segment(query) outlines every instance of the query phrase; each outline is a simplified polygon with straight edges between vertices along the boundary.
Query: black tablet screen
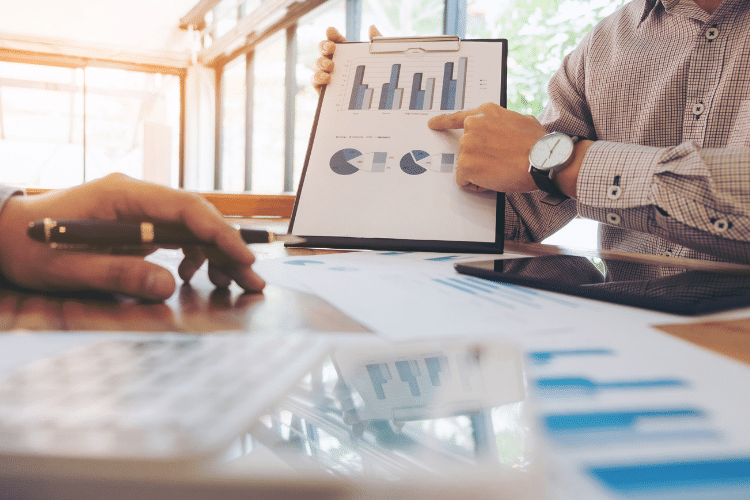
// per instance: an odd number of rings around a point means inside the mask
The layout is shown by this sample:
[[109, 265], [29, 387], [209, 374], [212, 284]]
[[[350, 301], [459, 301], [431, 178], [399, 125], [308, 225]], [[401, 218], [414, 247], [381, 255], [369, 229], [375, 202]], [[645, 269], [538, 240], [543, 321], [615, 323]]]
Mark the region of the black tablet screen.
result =
[[494, 281], [521, 285], [594, 299], [685, 315], [698, 314], [734, 308], [750, 306], [750, 275], [735, 274], [688, 270], [664, 266], [651, 266], [652, 275], [657, 277], [624, 281], [610, 281], [607, 277], [607, 267], [635, 265], [629, 262], [612, 260], [591, 260], [584, 257], [557, 255], [514, 259], [502, 259], [456, 264], [456, 270], [461, 273]]

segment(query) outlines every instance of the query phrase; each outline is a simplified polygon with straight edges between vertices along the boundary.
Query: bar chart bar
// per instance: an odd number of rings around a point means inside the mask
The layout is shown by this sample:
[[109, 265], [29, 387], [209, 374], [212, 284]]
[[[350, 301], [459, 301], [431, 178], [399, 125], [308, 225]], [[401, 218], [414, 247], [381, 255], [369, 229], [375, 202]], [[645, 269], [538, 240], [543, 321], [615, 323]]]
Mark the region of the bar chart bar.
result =
[[453, 81], [452, 79], [454, 63], [453, 62], [445, 63], [444, 70], [442, 90], [441, 103], [441, 110], [453, 110], [453, 103], [450, 99], [450, 86]]
[[435, 78], [428, 78], [425, 82], [425, 88], [422, 90], [423, 73], [414, 73], [409, 108], [411, 110], [428, 110], [432, 109], [432, 103], [434, 92]]
[[456, 85], [454, 109], [459, 110], [464, 108], [466, 80], [467, 66], [467, 58], [464, 57], [459, 58], [456, 81]]
[[380, 98], [378, 109], [391, 109], [385, 106], [387, 106], [388, 95], [389, 93], [389, 83], [386, 83], [382, 85]]
[[454, 158], [455, 158], [454, 154], [449, 154], [443, 153], [441, 159], [440, 173], [449, 173], [453, 172], [454, 164]]
[[428, 78], [426, 81], [424, 93], [423, 105], [421, 109], [430, 110], [432, 109], [434, 93], [435, 85], [435, 78]]
[[374, 154], [372, 166], [372, 172], [385, 172], [387, 159], [387, 152], [376, 152]]
[[365, 88], [363, 96], [362, 105], [359, 109], [370, 109], [372, 105], [373, 93], [374, 89], [370, 88]]
[[[414, 110], [418, 110], [422, 109], [419, 102], [419, 98], [421, 90], [422, 81], [423, 73], [414, 73], [413, 78], [412, 87], [410, 100], [409, 109]], [[424, 96], [423, 92], [421, 96]]]
[[398, 83], [400, 75], [401, 64], [393, 64], [391, 71], [391, 75], [389, 83], [383, 84], [381, 97], [379, 105], [379, 109], [400, 109], [401, 104], [401, 100], [403, 96], [403, 89], [398, 88]]
[[453, 62], [445, 63], [444, 70], [441, 103], [441, 110], [458, 110], [463, 109], [465, 97], [466, 79], [467, 64], [468, 60], [466, 57], [459, 58], [456, 79], [453, 78], [454, 66]]
[[390, 107], [387, 109], [401, 109], [402, 102], [404, 89], [402, 88], [396, 88], [394, 92], [393, 91], [393, 96]]
[[363, 80], [365, 68], [365, 65], [359, 65], [356, 69], [354, 82], [352, 89], [349, 107], [350, 110], [359, 110], [363, 109], [363, 104], [365, 100], [365, 94], [368, 89], [367, 85], [363, 84]]

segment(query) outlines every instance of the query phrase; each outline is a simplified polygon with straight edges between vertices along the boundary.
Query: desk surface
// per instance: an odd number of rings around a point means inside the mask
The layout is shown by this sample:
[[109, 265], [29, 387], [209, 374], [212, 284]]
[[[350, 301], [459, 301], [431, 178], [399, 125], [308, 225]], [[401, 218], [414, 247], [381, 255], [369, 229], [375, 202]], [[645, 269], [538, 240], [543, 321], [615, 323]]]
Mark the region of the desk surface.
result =
[[[180, 284], [173, 296], [163, 303], [143, 303], [127, 298], [95, 294], [40, 294], [19, 290], [0, 289], [0, 330], [48, 330], [208, 332], [227, 330], [266, 331], [287, 331], [297, 329], [309, 329], [332, 332], [369, 332], [367, 328], [316, 296], [269, 284], [261, 294], [246, 294], [234, 284], [228, 289], [215, 289], [204, 272], [199, 272], [189, 284]], [[661, 330], [714, 351], [750, 364], [750, 317], [721, 321], [704, 321], [697, 318], [686, 323], [656, 326]], [[280, 241], [272, 244], [250, 246], [258, 259], [268, 259], [294, 255], [308, 255], [334, 252], [334, 250], [308, 249], [286, 249]], [[567, 249], [546, 245], [523, 245], [507, 243], [506, 250], [518, 253], [539, 254], [567, 253]], [[175, 272], [181, 256], [178, 250], [159, 250], [150, 258]], [[261, 226], [284, 233], [286, 221], [252, 220], [242, 219], [241, 224], [247, 226]]]

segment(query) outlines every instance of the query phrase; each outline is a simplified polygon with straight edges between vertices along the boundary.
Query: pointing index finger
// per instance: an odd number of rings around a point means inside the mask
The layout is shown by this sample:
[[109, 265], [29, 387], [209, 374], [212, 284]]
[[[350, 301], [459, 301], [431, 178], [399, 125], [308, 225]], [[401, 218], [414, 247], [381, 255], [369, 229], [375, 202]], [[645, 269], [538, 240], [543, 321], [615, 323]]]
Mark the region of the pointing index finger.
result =
[[475, 109], [448, 114], [437, 115], [431, 118], [428, 122], [428, 127], [434, 130], [463, 129], [464, 125], [464, 120], [468, 117], [477, 115], [482, 113], [481, 108], [475, 108]]

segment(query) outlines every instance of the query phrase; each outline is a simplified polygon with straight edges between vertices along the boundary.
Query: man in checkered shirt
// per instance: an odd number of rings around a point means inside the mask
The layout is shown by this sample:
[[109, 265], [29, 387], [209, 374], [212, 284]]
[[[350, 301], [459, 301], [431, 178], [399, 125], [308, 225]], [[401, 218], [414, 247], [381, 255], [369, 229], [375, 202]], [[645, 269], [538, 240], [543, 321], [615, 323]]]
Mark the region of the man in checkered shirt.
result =
[[[601, 222], [598, 242], [603, 249], [750, 264], [750, 8], [749, 0], [634, 0], [598, 24], [568, 57], [549, 83], [549, 103], [538, 120], [488, 103], [474, 110], [433, 117], [428, 125], [435, 130], [464, 128], [456, 175], [459, 184], [476, 190], [489, 189], [507, 193], [505, 238], [536, 243], [556, 232], [577, 215]], [[538, 190], [529, 172], [529, 152], [537, 140], [552, 130], [579, 137], [572, 163], [555, 175], [554, 182], [569, 199], [554, 207], [540, 202], [545, 193]], [[314, 84], [328, 83], [333, 66], [329, 58], [342, 36], [329, 28], [328, 41], [322, 42]], [[621, 269], [609, 269], [609, 279], [633, 279], [655, 277], [658, 272], [647, 266], [631, 265]]]

